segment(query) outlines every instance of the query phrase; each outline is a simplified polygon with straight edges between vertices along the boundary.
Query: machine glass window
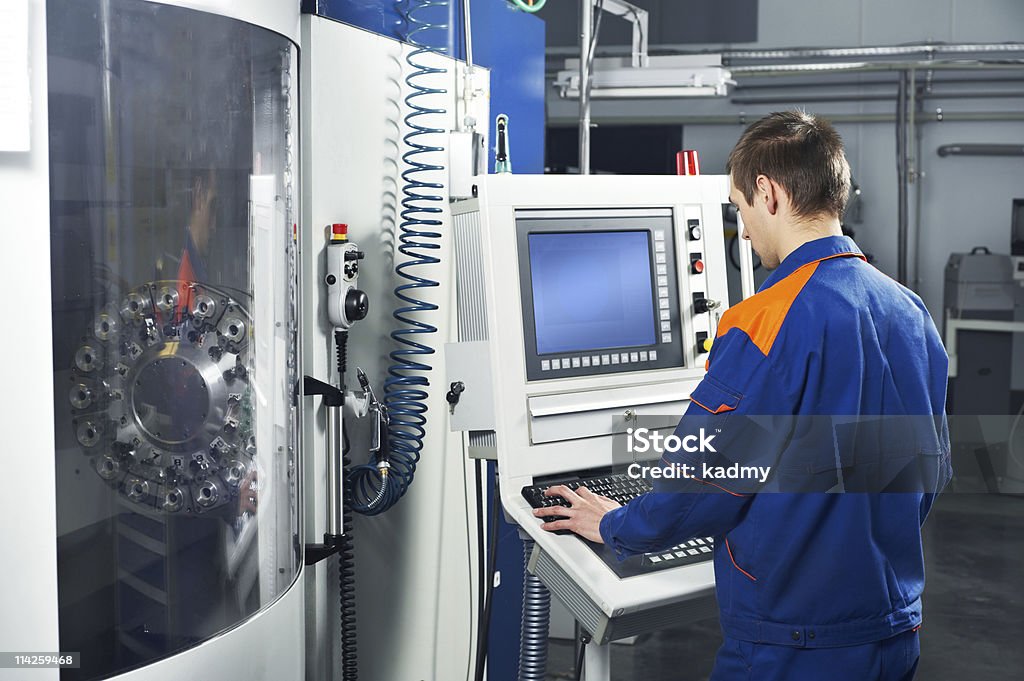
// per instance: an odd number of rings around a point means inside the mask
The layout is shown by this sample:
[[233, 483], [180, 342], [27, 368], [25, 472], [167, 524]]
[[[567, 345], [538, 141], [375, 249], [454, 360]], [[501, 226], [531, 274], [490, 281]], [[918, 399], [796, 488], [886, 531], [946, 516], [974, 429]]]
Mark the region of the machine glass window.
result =
[[294, 237], [297, 58], [295, 46], [280, 35], [236, 20], [140, 0], [51, 0], [47, 1], [51, 225], [60, 649], [81, 652], [82, 669], [62, 669], [62, 679], [105, 678], [201, 643], [267, 607], [289, 588], [298, 573], [295, 450], [296, 298]]

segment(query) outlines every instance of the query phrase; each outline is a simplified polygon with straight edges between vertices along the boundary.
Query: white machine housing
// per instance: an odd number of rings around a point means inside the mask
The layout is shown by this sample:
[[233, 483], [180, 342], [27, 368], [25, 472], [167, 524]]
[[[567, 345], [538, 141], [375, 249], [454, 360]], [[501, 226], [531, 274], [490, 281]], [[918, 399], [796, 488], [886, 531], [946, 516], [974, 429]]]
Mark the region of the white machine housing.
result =
[[[612, 618], [671, 611], [674, 623], [689, 612], [693, 620], [713, 611], [713, 570], [710, 562], [663, 570], [622, 580], [578, 538], [545, 532], [520, 492], [539, 477], [609, 466], [613, 464], [613, 436], [625, 429], [621, 417], [629, 410], [638, 417], [673, 417], [659, 427], [673, 428], [688, 405], [690, 393], [704, 376], [706, 355], [698, 351], [697, 332], [703, 332], [714, 338], [717, 320], [729, 302], [721, 207], [728, 202], [729, 178], [722, 176], [559, 176], [498, 175], [477, 178], [477, 198], [454, 205], [457, 251], [460, 343], [446, 347], [449, 381], [463, 381], [466, 389], [452, 415], [452, 428], [469, 431], [470, 454], [497, 458], [503, 509], [537, 544], [531, 568], [559, 596], [599, 643], [640, 632], [642, 621], [625, 628], [612, 626]], [[528, 380], [519, 262], [527, 254], [518, 254], [516, 214], [534, 210], [561, 211], [563, 216], [585, 216], [601, 210], [630, 215], [671, 215], [674, 236], [679, 322], [683, 366], [586, 376], [540, 380]], [[722, 306], [704, 314], [694, 314], [693, 292], [703, 292]], [[688, 266], [694, 253], [700, 253], [705, 266], [700, 274]], [[699, 220], [701, 235], [691, 239], [692, 220]]]
[[[36, 299], [22, 317], [24, 328], [32, 329], [34, 342], [5, 347], [6, 355], [19, 358], [5, 370], [5, 378], [20, 385], [18, 403], [33, 405], [27, 409], [8, 409], [3, 425], [10, 438], [8, 452], [21, 452], [21, 464], [10, 460], [13, 485], [0, 503], [0, 534], [10, 555], [19, 557], [4, 569], [9, 587], [0, 592], [0, 638], [10, 650], [60, 651], [58, 612], [56, 484], [55, 480], [54, 385], [46, 375], [54, 362], [50, 304], [51, 268], [50, 181], [47, 87], [52, 70], [47, 68], [46, 0], [22, 0], [4, 5], [0, 17], [14, 39], [12, 54], [19, 55], [7, 77], [21, 76], [27, 59], [29, 135], [24, 148], [0, 148], [0, 197], [22, 229], [23, 247], [5, 249], [0, 270], [6, 290], [34, 290]], [[299, 587], [301, 571], [279, 598], [235, 626], [197, 645], [111, 678], [134, 680], [161, 681], [192, 675], [226, 680], [297, 679], [303, 675], [303, 590]], [[238, 19], [270, 30], [298, 43], [300, 6], [271, 0], [252, 0], [242, 3], [225, 0], [147, 0], [160, 5], [173, 5]], [[0, 680], [43, 679], [57, 681], [61, 670], [52, 668], [0, 669]], [[90, 650], [74, 651], [88, 657]]]

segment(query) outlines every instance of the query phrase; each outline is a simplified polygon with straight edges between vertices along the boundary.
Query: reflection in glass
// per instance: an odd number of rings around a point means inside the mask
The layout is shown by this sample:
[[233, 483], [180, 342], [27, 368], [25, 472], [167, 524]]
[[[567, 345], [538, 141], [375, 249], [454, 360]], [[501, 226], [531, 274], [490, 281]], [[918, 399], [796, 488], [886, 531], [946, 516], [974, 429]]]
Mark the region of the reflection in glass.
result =
[[292, 158], [296, 56], [293, 44], [277, 34], [228, 18], [137, 0], [50, 0], [47, 4], [51, 185], [51, 235], [60, 628], [60, 648], [82, 652], [82, 669], [62, 671], [62, 679], [100, 679], [160, 659], [223, 632], [273, 602], [292, 583], [298, 568], [294, 457], [295, 295]]

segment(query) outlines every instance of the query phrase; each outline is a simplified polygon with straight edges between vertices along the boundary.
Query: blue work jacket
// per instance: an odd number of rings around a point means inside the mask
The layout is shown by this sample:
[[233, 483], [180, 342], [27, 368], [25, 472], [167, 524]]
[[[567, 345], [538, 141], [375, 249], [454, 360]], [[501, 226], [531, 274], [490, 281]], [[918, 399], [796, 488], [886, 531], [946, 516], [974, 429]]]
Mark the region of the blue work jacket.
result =
[[[882, 435], [897, 442], [891, 449], [907, 448], [929, 472], [903, 487], [842, 492], [839, 476], [845, 469], [852, 481], [859, 467], [831, 449], [836, 430], [828, 432], [826, 448], [809, 456], [829, 464], [819, 469], [807, 464], [807, 448], [797, 452], [793, 434], [766, 430], [756, 437], [762, 454], [772, 449], [772, 474], [766, 485], [700, 478], [699, 474], [642, 496], [604, 516], [600, 526], [602, 538], [620, 556], [667, 548], [694, 537], [714, 536], [716, 589], [724, 635], [744, 641], [804, 647], [848, 646], [881, 640], [920, 626], [924, 563], [920, 529], [935, 496], [952, 475], [944, 410], [948, 360], [931, 317], [919, 297], [870, 265], [848, 237], [827, 237], [805, 243], [784, 259], [755, 295], [726, 311], [719, 324], [703, 381], [692, 391], [691, 402], [675, 433], [681, 438], [702, 428], [718, 435], [718, 452], [666, 454], [661, 463], [723, 463], [721, 442], [737, 429], [747, 433], [760, 415], [854, 421], [866, 417], [898, 418]], [[786, 455], [794, 455], [798, 463], [789, 468], [809, 473], [804, 493], [785, 487]], [[888, 457], [886, 444], [871, 448], [876, 460]], [[793, 423], [781, 420], [778, 429], [792, 429]], [[816, 480], [826, 470], [825, 483]]]

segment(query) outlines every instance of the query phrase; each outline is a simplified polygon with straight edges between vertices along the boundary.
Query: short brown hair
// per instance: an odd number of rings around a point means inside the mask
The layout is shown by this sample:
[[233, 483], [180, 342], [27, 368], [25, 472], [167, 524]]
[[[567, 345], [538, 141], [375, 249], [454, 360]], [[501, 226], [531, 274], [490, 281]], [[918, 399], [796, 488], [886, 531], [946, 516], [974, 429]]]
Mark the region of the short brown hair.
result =
[[730, 154], [726, 167], [736, 188], [743, 194], [748, 204], [752, 204], [758, 175], [764, 175], [779, 184], [790, 195], [795, 215], [807, 218], [821, 215], [842, 216], [849, 198], [850, 186], [850, 170], [840, 135], [827, 120], [802, 111], [773, 112], [748, 127]]

